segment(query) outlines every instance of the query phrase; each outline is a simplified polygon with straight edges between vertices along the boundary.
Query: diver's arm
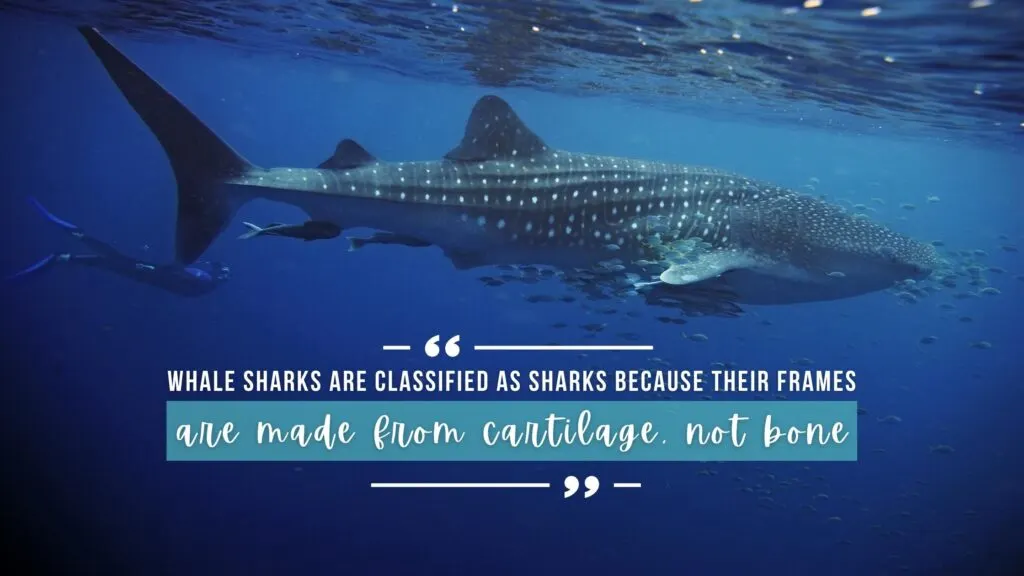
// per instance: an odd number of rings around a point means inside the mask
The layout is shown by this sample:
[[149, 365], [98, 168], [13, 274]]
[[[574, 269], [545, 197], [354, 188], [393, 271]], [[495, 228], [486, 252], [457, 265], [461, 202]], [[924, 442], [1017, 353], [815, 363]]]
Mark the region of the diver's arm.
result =
[[229, 277], [229, 268], [221, 264], [216, 265], [216, 276], [196, 267], [183, 268], [173, 265], [156, 265], [130, 258], [115, 252], [113, 256], [100, 254], [51, 254], [32, 265], [7, 277], [7, 281], [15, 281], [31, 276], [40, 274], [59, 264], [71, 264], [104, 270], [140, 283], [152, 286], [174, 294], [185, 296], [197, 296], [210, 292], [220, 283]]
[[128, 269], [133, 267], [125, 262], [124, 258], [119, 259], [97, 254], [76, 254], [62, 253], [49, 255], [32, 265], [14, 274], [8, 276], [8, 280], [13, 280], [32, 275], [37, 275], [59, 264], [68, 263], [104, 269], [127, 276], [126, 272], [138, 272]]
[[152, 283], [153, 271], [158, 268], [154, 265], [132, 259], [123, 255], [112, 256], [96, 254], [77, 254], [68, 256], [67, 261], [72, 264], [101, 269], [111, 272], [118, 275], [145, 283]]

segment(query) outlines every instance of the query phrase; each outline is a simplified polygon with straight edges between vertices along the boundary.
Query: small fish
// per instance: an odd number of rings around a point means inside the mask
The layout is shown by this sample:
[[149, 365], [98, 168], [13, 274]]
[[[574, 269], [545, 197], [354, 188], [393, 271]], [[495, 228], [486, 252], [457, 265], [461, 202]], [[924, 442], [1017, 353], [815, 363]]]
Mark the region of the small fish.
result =
[[543, 294], [537, 294], [533, 295], [524, 296], [524, 300], [529, 303], [548, 303], [553, 302], [556, 300], [554, 296]]
[[911, 304], [914, 304], [918, 302], [918, 298], [913, 294], [906, 291], [902, 291], [895, 294], [900, 301]]

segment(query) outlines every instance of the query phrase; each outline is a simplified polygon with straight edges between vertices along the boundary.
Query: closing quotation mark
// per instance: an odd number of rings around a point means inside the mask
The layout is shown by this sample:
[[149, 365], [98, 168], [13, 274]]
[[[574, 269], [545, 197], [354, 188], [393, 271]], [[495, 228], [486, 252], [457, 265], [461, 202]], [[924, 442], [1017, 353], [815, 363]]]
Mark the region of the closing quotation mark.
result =
[[[456, 335], [446, 341], [444, 348], [445, 354], [449, 357], [454, 358], [458, 356], [461, 351], [459, 346], [460, 336]], [[427, 356], [432, 358], [437, 357], [440, 353], [439, 343], [441, 338], [440, 335], [435, 335], [426, 342], [424, 349]]]
[[[569, 475], [564, 480], [565, 491], [563, 496], [566, 500], [578, 493], [580, 486], [579, 479], [575, 476]], [[592, 475], [585, 478], [584, 483], [586, 490], [584, 493], [584, 498], [588, 498], [597, 493], [600, 487], [600, 480], [595, 476]]]

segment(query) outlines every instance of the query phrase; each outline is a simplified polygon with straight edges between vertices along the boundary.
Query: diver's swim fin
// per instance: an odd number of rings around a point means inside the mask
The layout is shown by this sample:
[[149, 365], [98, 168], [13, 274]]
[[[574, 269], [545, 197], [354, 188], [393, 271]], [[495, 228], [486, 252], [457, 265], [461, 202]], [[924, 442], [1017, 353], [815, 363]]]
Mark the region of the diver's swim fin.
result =
[[223, 181], [246, 173], [255, 168], [222, 140], [186, 107], [110, 43], [93, 27], [80, 27], [78, 29], [128, 102], [161, 144], [170, 162], [177, 184], [176, 260], [182, 264], [194, 263], [227, 226], [237, 210], [250, 197], [224, 192], [219, 185]]
[[46, 218], [52, 222], [65, 229], [71, 231], [78, 231], [79, 229], [77, 226], [65, 220], [59, 218], [50, 212], [37, 200], [33, 196], [28, 199], [40, 213]]
[[58, 256], [55, 254], [51, 254], [32, 265], [18, 272], [7, 277], [7, 281], [12, 281], [29, 275], [38, 272], [47, 268], [58, 260]]

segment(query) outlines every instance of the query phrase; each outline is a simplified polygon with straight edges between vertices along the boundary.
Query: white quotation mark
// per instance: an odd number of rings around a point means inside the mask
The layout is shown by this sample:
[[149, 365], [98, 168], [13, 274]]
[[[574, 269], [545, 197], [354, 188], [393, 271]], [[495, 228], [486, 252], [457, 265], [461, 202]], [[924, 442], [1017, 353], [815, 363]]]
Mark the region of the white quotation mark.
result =
[[[461, 351], [459, 346], [460, 336], [456, 335], [445, 342], [444, 351], [447, 356], [453, 358], [457, 357]], [[440, 340], [440, 335], [435, 335], [426, 342], [424, 349], [427, 356], [432, 358], [439, 356], [440, 352], [439, 344]]]
[[[569, 475], [564, 480], [565, 491], [563, 496], [566, 500], [578, 493], [580, 486], [579, 478]], [[595, 476], [592, 475], [585, 478], [584, 483], [586, 490], [584, 493], [584, 498], [588, 498], [597, 493], [600, 487], [600, 480]]]

